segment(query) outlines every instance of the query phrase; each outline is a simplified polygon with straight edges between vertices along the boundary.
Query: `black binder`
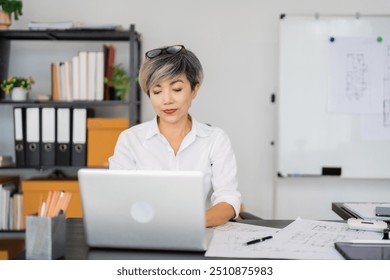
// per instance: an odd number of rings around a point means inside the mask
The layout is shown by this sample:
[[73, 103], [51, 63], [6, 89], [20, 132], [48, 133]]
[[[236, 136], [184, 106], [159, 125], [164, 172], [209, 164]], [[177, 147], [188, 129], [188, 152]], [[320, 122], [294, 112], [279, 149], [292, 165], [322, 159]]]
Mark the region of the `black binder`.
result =
[[70, 148], [71, 132], [71, 108], [57, 108], [56, 121], [56, 142], [55, 161], [57, 166], [69, 166], [71, 162], [70, 158], [71, 158]]
[[15, 157], [16, 167], [25, 167], [25, 108], [18, 107], [14, 107], [14, 135], [15, 139], [14, 143], [15, 151]]
[[85, 108], [73, 108], [72, 119], [72, 129], [71, 160], [72, 166], [86, 166], [86, 161], [87, 139], [87, 118], [92, 115], [93, 110]]
[[26, 161], [26, 166], [31, 167], [40, 167], [40, 109], [37, 107], [27, 107], [26, 110], [26, 155], [25, 153]]
[[55, 166], [55, 150], [56, 118], [56, 110], [57, 109], [53, 108], [46, 107], [41, 109], [41, 166]]

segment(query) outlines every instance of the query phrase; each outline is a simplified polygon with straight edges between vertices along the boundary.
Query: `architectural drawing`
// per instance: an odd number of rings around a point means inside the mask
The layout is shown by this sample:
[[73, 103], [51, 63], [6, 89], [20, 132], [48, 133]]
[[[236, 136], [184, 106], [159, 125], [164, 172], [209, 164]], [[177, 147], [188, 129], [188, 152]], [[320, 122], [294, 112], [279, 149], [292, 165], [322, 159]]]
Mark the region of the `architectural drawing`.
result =
[[385, 51], [385, 58], [384, 79], [384, 92], [383, 111], [383, 126], [386, 127], [390, 127], [390, 46], [388, 45], [387, 44]]
[[366, 96], [368, 93], [368, 69], [364, 54], [362, 53], [348, 53], [346, 61], [347, 65], [346, 66], [346, 88], [345, 92], [347, 97], [353, 99], [359, 100], [362, 97]]

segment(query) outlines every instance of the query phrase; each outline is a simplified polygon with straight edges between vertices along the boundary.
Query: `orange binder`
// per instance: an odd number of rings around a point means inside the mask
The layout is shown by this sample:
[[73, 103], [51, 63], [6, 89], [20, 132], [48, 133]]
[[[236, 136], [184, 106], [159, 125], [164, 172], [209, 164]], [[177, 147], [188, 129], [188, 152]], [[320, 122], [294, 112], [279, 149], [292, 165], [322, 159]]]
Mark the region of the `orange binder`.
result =
[[129, 127], [129, 120], [124, 118], [123, 119], [107, 118], [91, 118], [87, 120], [88, 138], [87, 143], [87, 166], [92, 167], [97, 167], [108, 166], [108, 158], [113, 155], [114, 150], [118, 137], [121, 132]]

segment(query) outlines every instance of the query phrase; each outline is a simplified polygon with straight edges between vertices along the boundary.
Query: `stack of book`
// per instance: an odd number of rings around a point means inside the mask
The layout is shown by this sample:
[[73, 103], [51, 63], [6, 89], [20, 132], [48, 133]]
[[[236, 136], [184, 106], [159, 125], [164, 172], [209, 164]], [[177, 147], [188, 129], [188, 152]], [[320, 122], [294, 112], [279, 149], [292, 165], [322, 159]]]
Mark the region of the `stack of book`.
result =
[[57, 63], [52, 63], [51, 68], [52, 90], [52, 99], [56, 101], [73, 101], [82, 100], [95, 101], [110, 100], [109, 93], [109, 88], [104, 86], [104, 77], [111, 78], [112, 72], [112, 65], [114, 64], [115, 56], [115, 48], [112, 46], [104, 46], [102, 51], [79, 51], [77, 55], [73, 56], [71, 60]]
[[8, 176], [4, 177], [0, 177], [0, 231], [24, 230], [23, 201], [23, 194], [18, 192], [18, 183], [19, 179], [16, 177], [11, 177]]

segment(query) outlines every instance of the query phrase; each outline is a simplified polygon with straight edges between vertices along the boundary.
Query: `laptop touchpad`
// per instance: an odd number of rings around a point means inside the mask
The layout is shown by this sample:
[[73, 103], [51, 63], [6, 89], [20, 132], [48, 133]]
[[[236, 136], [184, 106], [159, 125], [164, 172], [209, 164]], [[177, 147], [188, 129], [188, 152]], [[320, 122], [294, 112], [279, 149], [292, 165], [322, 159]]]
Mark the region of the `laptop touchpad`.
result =
[[139, 201], [139, 202], [134, 203], [131, 208], [131, 215], [134, 220], [140, 223], [146, 223], [150, 222], [154, 218], [155, 212], [153, 206], [148, 203], [143, 201]]

